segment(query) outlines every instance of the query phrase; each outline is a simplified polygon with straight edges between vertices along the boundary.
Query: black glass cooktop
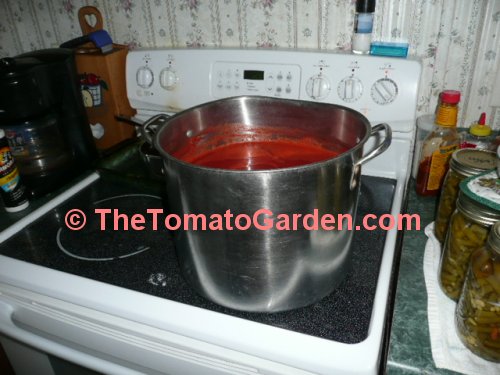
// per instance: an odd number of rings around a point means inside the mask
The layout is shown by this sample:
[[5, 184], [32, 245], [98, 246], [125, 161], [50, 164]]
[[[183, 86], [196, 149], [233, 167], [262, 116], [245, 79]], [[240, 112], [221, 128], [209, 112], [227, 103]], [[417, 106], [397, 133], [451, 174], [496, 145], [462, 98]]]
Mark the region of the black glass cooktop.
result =
[[[159, 224], [157, 232], [147, 228], [142, 231], [124, 230], [124, 222], [118, 220], [119, 230], [113, 230], [113, 208], [130, 216], [146, 208], [163, 208], [161, 195], [140, 184], [128, 184], [119, 179], [104, 176], [66, 202], [0, 245], [1, 254], [43, 266], [160, 297], [266, 324], [344, 343], [358, 343], [367, 337], [386, 232], [381, 230], [355, 232], [352, 244], [353, 258], [352, 268], [347, 277], [337, 289], [319, 302], [307, 307], [281, 313], [247, 313], [233, 310], [219, 306], [196, 294], [182, 278], [177, 262], [173, 243], [169, 232]], [[396, 182], [390, 179], [363, 176], [356, 223], [360, 225], [362, 217], [368, 213], [381, 215], [390, 211]], [[67, 211], [76, 208], [81, 210], [88, 216], [85, 228], [77, 232], [67, 229], [64, 222]], [[135, 224], [152, 229], [151, 215], [145, 215], [149, 222]], [[100, 231], [103, 220], [106, 226], [106, 231]], [[93, 213], [96, 208], [101, 209], [99, 216]], [[72, 222], [77, 224], [79, 219], [75, 216]]]

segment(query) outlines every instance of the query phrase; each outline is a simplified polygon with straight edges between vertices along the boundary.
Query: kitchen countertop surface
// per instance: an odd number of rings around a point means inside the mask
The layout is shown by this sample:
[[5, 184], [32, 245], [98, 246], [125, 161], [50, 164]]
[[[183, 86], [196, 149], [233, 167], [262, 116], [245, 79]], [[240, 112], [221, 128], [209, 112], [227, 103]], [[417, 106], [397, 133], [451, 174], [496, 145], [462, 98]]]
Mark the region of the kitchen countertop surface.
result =
[[433, 197], [419, 197], [415, 192], [415, 185], [413, 180], [409, 183], [407, 212], [411, 214], [420, 214], [421, 230], [405, 231], [402, 248], [391, 332], [388, 352], [386, 374], [457, 374], [456, 372], [436, 368], [432, 357], [427, 314], [427, 295], [423, 271], [423, 261], [425, 245], [427, 240], [424, 229], [434, 218], [437, 199]]

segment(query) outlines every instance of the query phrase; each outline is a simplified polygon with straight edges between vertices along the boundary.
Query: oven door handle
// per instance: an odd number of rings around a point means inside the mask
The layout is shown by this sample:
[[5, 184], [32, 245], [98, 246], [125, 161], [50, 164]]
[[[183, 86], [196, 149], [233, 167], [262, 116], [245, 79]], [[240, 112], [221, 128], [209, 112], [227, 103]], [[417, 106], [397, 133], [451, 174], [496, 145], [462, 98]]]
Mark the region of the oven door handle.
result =
[[[47, 329], [52, 324], [56, 329], [58, 323], [56, 319], [51, 318], [45, 315], [31, 309], [23, 307], [13, 307], [4, 297], [0, 292], [0, 334], [4, 335], [21, 343], [34, 348], [40, 351], [96, 371], [111, 374], [126, 374], [135, 375], [141, 373], [97, 357], [77, 349], [75, 344], [71, 341], [65, 340], [60, 335], [62, 331], [58, 332], [53, 329], [49, 334]], [[54, 339], [47, 337], [52, 334]], [[38, 330], [40, 334], [35, 333]]]
[[[228, 350], [171, 333], [113, 316], [106, 316], [102, 313], [75, 305], [76, 311], [71, 307], [67, 309], [53, 305], [59, 301], [47, 299], [47, 304], [42, 301], [0, 289], [0, 333], [41, 351], [105, 374], [132, 375], [148, 373], [161, 374], [166, 373], [193, 374], [224, 374], [255, 375], [260, 372], [254, 365], [255, 361], [263, 363], [259, 358], [245, 355], [241, 357], [238, 351]], [[271, 368], [280, 368], [281, 371], [263, 372], [267, 374], [311, 374], [300, 370], [270, 363]], [[198, 345], [198, 349], [193, 349], [194, 342]]]

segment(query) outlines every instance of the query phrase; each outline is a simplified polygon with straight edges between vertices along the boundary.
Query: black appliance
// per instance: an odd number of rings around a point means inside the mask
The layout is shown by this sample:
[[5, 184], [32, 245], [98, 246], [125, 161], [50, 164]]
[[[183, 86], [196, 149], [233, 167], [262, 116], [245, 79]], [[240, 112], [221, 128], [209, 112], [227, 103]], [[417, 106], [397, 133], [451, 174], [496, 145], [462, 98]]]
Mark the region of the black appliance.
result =
[[4, 129], [24, 183], [33, 197], [41, 196], [61, 186], [91, 166], [98, 156], [79, 89], [73, 50], [59, 48], [34, 51], [11, 58], [0, 59], [0, 128]]

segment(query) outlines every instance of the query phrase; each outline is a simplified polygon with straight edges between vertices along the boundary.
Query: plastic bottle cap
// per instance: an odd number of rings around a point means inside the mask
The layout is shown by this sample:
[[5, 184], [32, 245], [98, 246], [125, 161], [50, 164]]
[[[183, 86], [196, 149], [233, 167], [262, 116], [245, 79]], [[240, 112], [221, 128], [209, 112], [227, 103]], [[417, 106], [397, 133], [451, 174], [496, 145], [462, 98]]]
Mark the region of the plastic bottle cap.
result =
[[375, 10], [376, 0], [357, 0], [356, 3], [356, 12], [359, 13], [373, 13]]
[[475, 124], [471, 126], [469, 130], [469, 133], [476, 136], [489, 136], [492, 132], [491, 128], [487, 125]]
[[486, 114], [484, 111], [483, 114], [482, 112], [478, 121], [478, 124], [482, 125], [486, 125]]
[[29, 202], [30, 201], [26, 200], [19, 205], [14, 207], [5, 207], [5, 210], [10, 213], [13, 213], [21, 211], [29, 207]]
[[461, 95], [460, 91], [454, 90], [446, 90], [442, 92], [441, 97], [441, 101], [444, 103], [452, 104], [456, 104], [460, 101], [460, 97]]

